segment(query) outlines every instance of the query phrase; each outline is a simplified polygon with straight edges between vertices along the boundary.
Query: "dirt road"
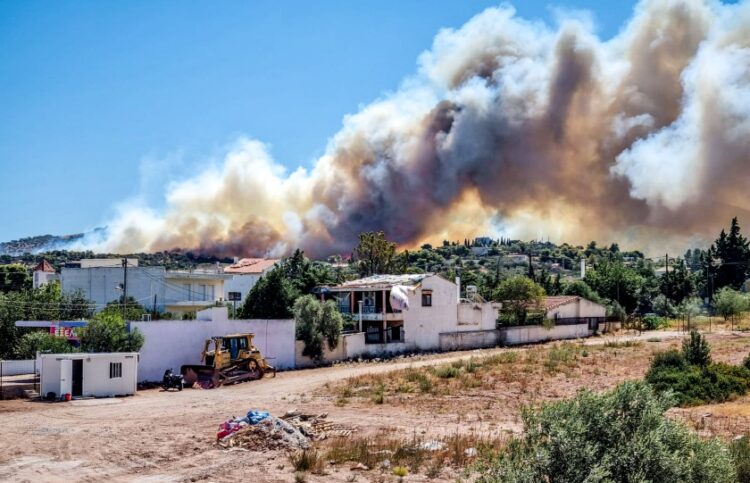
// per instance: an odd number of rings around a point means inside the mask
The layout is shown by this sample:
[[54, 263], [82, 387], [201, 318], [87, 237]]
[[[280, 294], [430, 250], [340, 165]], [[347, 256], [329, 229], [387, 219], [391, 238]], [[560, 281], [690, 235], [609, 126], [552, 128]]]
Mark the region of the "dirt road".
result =
[[[394, 414], [387, 407], [357, 406], [337, 407], [331, 398], [311, 397], [312, 392], [326, 384], [356, 375], [440, 363], [473, 356], [498, 353], [509, 349], [484, 350], [447, 353], [375, 363], [347, 364], [324, 368], [279, 373], [277, 377], [213, 390], [189, 390], [167, 393], [157, 389], [142, 391], [130, 398], [78, 400], [65, 403], [45, 403], [22, 400], [0, 402], [0, 481], [130, 481], [293, 481], [294, 477], [287, 456], [280, 452], [257, 453], [223, 450], [212, 445], [217, 425], [232, 415], [243, 415], [250, 409], [263, 409], [278, 415], [293, 407], [311, 413], [327, 412], [332, 420], [359, 426], [364, 431], [386, 427], [405, 432], [451, 431], [467, 429], [459, 414], [422, 415]], [[682, 337], [676, 332], [651, 332], [640, 336], [621, 337], [617, 340]], [[350, 474], [343, 472], [321, 477], [319, 481], [350, 481]], [[586, 339], [585, 344], [604, 344], [609, 338]], [[316, 481], [316, 477], [308, 477], [308, 481]]]

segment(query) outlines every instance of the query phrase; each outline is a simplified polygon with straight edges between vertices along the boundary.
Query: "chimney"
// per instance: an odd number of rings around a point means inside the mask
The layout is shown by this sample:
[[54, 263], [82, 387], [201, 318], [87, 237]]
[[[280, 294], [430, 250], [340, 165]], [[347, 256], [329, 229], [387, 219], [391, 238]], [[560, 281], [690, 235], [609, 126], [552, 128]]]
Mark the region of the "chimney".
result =
[[461, 293], [461, 280], [459, 276], [458, 275], [455, 279], [455, 282], [457, 286], [457, 303], [459, 303], [460, 305]]
[[583, 257], [580, 261], [580, 275], [581, 279], [585, 278], [586, 270], [586, 262], [584, 258]]

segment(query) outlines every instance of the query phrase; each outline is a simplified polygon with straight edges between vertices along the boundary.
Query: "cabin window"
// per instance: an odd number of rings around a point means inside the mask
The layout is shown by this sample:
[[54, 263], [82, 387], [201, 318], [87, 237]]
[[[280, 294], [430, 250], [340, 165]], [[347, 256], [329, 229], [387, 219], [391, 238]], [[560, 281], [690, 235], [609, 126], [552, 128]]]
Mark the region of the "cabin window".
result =
[[425, 307], [431, 307], [432, 305], [432, 292], [430, 291], [423, 291], [422, 294], [422, 306]]
[[122, 376], [122, 363], [120, 362], [110, 362], [109, 367], [109, 374], [110, 379], [117, 378], [121, 378]]

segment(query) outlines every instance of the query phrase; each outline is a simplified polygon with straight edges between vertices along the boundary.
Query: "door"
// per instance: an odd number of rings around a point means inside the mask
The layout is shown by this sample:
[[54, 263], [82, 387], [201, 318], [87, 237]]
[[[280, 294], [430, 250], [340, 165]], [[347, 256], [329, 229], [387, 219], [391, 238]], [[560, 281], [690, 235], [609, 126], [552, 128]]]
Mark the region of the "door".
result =
[[77, 359], [72, 361], [72, 396], [82, 396], [83, 363], [83, 359]]
[[64, 359], [60, 361], [60, 392], [57, 397], [61, 397], [64, 395], [72, 392], [72, 361], [69, 359]]

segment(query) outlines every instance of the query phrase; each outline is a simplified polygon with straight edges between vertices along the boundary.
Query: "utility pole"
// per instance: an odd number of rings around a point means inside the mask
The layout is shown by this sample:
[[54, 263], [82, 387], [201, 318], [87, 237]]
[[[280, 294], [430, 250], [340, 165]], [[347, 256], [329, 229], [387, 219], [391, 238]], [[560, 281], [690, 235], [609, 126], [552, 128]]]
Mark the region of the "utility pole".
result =
[[128, 263], [127, 258], [122, 258], [122, 265], [124, 270], [123, 293], [123, 298], [122, 302], [123, 304], [122, 308], [123, 314], [123, 320], [127, 319], [126, 318], [126, 313], [127, 291], [127, 275]]

